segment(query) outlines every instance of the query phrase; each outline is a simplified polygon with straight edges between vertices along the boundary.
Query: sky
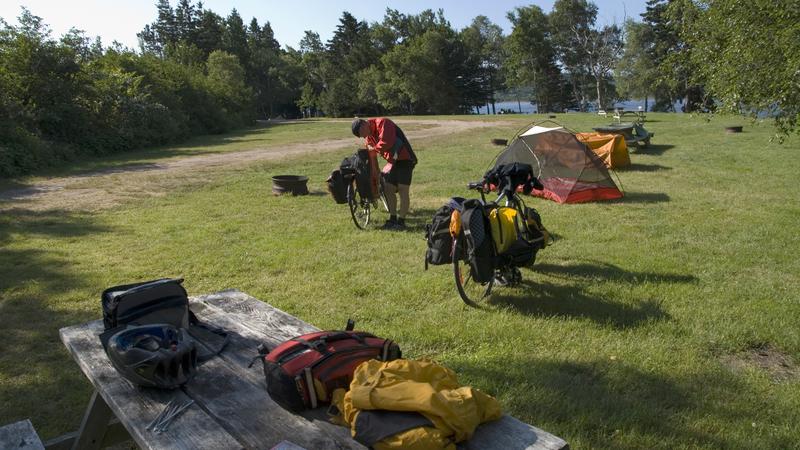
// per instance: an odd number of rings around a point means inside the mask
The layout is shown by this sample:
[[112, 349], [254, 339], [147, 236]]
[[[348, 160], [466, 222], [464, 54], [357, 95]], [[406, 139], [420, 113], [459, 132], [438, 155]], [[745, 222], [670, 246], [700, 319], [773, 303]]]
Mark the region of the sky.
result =
[[[516, 1], [512, 0], [412, 0], [398, 1], [390, 0], [381, 2], [360, 0], [282, 0], [205, 0], [203, 6], [225, 18], [234, 7], [248, 24], [254, 16], [261, 25], [269, 21], [280, 45], [297, 48], [305, 30], [317, 31], [324, 43], [331, 38], [343, 11], [348, 11], [358, 19], [369, 23], [382, 21], [386, 8], [395, 9], [405, 14], [417, 14], [426, 9], [443, 9], [445, 17], [456, 30], [467, 27], [475, 16], [483, 15], [502, 28], [507, 35], [511, 32], [511, 25], [505, 14], [518, 6], [537, 5], [549, 13], [555, 0]], [[117, 41], [125, 46], [138, 50], [137, 33], [156, 19], [156, 0], [0, 0], [0, 18], [15, 26], [22, 7], [28, 8], [33, 14], [42, 18], [52, 31], [52, 37], [58, 38], [73, 27], [84, 31], [91, 39], [98, 35], [106, 47]], [[598, 25], [623, 24], [625, 17], [639, 20], [646, 7], [646, 0], [594, 0], [599, 9]], [[179, 0], [169, 0], [174, 7]]]

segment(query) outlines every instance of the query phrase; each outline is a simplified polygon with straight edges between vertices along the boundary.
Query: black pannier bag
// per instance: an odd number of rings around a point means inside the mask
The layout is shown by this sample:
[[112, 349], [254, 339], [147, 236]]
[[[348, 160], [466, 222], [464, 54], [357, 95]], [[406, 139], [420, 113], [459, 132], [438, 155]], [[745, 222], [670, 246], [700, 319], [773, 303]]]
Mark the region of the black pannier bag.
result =
[[472, 199], [464, 201], [461, 215], [462, 223], [462, 230], [466, 243], [466, 249], [462, 249], [469, 264], [472, 277], [476, 282], [483, 283], [490, 281], [494, 277], [495, 267], [495, 255], [494, 244], [491, 234], [487, 208], [491, 208], [490, 204], [486, 206], [481, 200]]
[[461, 212], [464, 199], [460, 197], [453, 197], [444, 205], [437, 210], [434, 214], [431, 223], [426, 226], [426, 233], [425, 235], [427, 246], [425, 257], [425, 268], [427, 271], [428, 265], [440, 265], [452, 263], [452, 249], [453, 239], [450, 233], [450, 227], [452, 214], [455, 209]]
[[350, 179], [349, 176], [355, 178], [356, 186], [360, 196], [370, 200], [374, 199], [371, 183], [371, 172], [370, 168], [368, 150], [364, 149], [359, 149], [351, 156], [344, 158], [340, 166], [340, 170], [345, 179]]
[[337, 169], [332, 172], [326, 181], [329, 192], [337, 204], [342, 204], [347, 203], [347, 188], [350, 179], [343, 176], [340, 169]]

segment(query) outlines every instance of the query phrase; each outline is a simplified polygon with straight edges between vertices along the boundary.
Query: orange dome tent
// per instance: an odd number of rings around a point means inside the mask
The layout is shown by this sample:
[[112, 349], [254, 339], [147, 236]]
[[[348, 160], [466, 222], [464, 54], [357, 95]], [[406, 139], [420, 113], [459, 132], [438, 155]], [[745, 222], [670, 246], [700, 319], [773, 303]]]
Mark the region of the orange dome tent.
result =
[[631, 164], [628, 150], [624, 136], [616, 134], [604, 134], [596, 132], [588, 133], [576, 133], [576, 138], [585, 144], [596, 154], [597, 154], [607, 167], [611, 169], [627, 167]]

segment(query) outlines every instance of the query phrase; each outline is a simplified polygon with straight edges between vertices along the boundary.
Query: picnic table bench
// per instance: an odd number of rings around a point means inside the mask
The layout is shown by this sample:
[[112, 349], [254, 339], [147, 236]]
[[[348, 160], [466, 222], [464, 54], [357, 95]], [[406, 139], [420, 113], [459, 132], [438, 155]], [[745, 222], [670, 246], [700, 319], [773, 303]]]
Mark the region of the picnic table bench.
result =
[[[190, 298], [190, 306], [201, 321], [226, 329], [230, 342], [221, 354], [203, 364], [194, 378], [180, 389], [170, 391], [137, 387], [118, 375], [107, 358], [98, 338], [104, 327], [101, 320], [60, 329], [61, 339], [95, 389], [78, 432], [44, 443], [47, 449], [65, 448], [92, 449], [131, 437], [141, 449], [238, 449], [242, 448], [265, 449], [293, 444], [309, 450], [342, 449], [366, 449], [350, 437], [349, 429], [329, 423], [324, 407], [299, 415], [290, 413], [273, 402], [267, 393], [261, 364], [248, 368], [259, 344], [264, 343], [271, 347], [298, 335], [318, 331], [316, 327], [237, 290], [227, 290], [217, 293]], [[471, 440], [458, 447], [465, 449], [531, 449], [552, 450], [569, 448], [564, 440], [505, 414], [502, 419], [481, 425]], [[175, 398], [182, 401], [195, 401], [164, 433], [146, 431], [148, 424]], [[206, 339], [198, 335], [199, 344], [213, 349], [219, 336], [210, 333]]]
[[637, 122], [642, 123], [646, 120], [646, 114], [644, 111], [626, 110], [620, 110], [618, 109], [614, 111], [613, 117], [619, 125], [626, 116], [632, 116]]

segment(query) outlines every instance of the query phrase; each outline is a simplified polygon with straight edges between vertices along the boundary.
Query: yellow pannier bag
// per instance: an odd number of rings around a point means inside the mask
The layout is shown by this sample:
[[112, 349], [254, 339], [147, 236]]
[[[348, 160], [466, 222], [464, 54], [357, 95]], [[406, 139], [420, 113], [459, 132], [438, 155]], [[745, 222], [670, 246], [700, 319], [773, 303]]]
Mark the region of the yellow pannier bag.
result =
[[428, 450], [435, 449], [456, 450], [456, 444], [469, 439], [481, 423], [499, 419], [502, 415], [501, 407], [496, 399], [476, 389], [458, 384], [455, 373], [449, 369], [429, 361], [399, 359], [387, 362], [375, 360], [365, 361], [356, 368], [350, 390], [338, 389], [333, 392], [332, 403], [338, 411], [337, 423], [351, 427], [351, 434], [356, 441], [376, 450], [392, 450], [399, 449]]
[[491, 234], [498, 254], [503, 254], [510, 248], [517, 238], [517, 230], [522, 230], [525, 228], [518, 221], [518, 212], [514, 208], [506, 207], [500, 207], [492, 209], [489, 215], [490, 221]]

